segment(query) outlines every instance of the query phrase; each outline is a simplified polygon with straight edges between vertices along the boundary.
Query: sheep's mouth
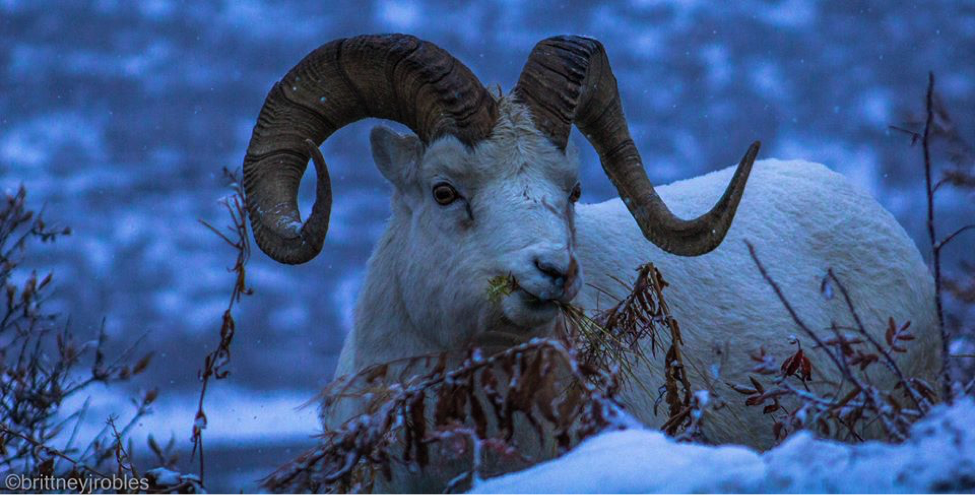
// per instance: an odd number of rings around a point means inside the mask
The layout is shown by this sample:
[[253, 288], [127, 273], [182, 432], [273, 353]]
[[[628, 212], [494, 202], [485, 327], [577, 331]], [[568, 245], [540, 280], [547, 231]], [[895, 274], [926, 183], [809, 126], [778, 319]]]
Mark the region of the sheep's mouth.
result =
[[500, 305], [501, 313], [501, 324], [512, 329], [519, 334], [530, 333], [532, 329], [543, 326], [554, 319], [558, 313], [559, 307], [556, 301], [542, 298], [522, 287], [514, 277], [510, 275], [492, 278], [488, 295], [490, 299], [495, 301]]
[[523, 288], [518, 288], [504, 302], [502, 306], [505, 317], [523, 332], [545, 324], [555, 318], [559, 310], [559, 304], [553, 300], [542, 299]]
[[494, 277], [489, 280], [489, 287], [487, 293], [489, 300], [502, 304], [502, 306], [509, 306], [514, 304], [529, 312], [548, 312], [558, 308], [558, 302], [552, 299], [542, 298], [521, 286], [516, 278], [509, 273], [508, 275], [501, 275]]
[[515, 293], [519, 296], [523, 305], [530, 310], [543, 311], [547, 311], [558, 307], [557, 303], [553, 300], [544, 300], [519, 286]]
[[509, 285], [509, 296], [516, 296], [521, 304], [527, 309], [534, 311], [548, 311], [557, 308], [557, 304], [554, 300], [541, 298], [521, 286], [516, 278], [510, 276]]

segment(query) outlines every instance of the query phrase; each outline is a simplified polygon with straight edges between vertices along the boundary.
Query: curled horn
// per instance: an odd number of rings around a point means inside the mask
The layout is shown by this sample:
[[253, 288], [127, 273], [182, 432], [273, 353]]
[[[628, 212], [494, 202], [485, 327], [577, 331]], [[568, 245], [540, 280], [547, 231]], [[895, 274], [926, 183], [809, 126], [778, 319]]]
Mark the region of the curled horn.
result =
[[[448, 133], [471, 146], [489, 135], [497, 119], [497, 104], [480, 82], [466, 66], [436, 45], [407, 35], [379, 35], [339, 39], [323, 45], [308, 55], [286, 74], [270, 91], [258, 116], [243, 164], [247, 208], [257, 244], [268, 256], [282, 263], [297, 264], [309, 261], [320, 252], [327, 232], [331, 207], [331, 188], [326, 165], [316, 148], [334, 132], [347, 124], [369, 117], [389, 119], [407, 125], [425, 144]], [[297, 203], [298, 187], [310, 156], [314, 154], [317, 177], [316, 200], [307, 221], [301, 221]]]
[[541, 41], [534, 48], [522, 72], [514, 93], [530, 110], [537, 128], [548, 136], [558, 148], [565, 150], [572, 124], [576, 125], [598, 152], [602, 166], [647, 239], [665, 251], [682, 256], [697, 256], [711, 251], [721, 243], [730, 227], [760, 145], [757, 141], [747, 151], [724, 194], [710, 211], [692, 220], [683, 220], [672, 213], [657, 194], [644, 169], [641, 157], [630, 135], [623, 111], [616, 82], [602, 44], [594, 39], [575, 36], [558, 36]]

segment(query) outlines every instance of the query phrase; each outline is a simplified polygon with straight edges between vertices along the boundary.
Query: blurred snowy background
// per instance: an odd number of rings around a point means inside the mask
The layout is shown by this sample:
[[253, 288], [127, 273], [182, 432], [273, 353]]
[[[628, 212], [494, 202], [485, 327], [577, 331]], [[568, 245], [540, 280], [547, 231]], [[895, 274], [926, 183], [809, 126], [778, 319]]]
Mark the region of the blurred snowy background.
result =
[[[484, 83], [511, 89], [533, 44], [549, 35], [568, 33], [593, 35], [605, 44], [617, 75], [630, 125], [654, 182], [664, 183], [733, 165], [753, 139], [764, 140], [763, 157], [799, 158], [826, 163], [875, 195], [924, 247], [921, 149], [909, 147], [906, 137], [887, 128], [920, 114], [928, 69], [939, 75], [938, 88], [966, 138], [973, 138], [975, 103], [975, 3], [954, 1], [758, 1], [716, 2], [666, 0], [521, 2], [376, 0], [371, 2], [271, 1], [84, 1], [0, 0], [0, 188], [26, 184], [33, 204], [46, 203], [47, 217], [73, 227], [74, 235], [43, 251], [37, 268], [55, 271], [58, 288], [51, 306], [68, 316], [80, 336], [92, 336], [104, 317], [113, 343], [120, 348], [146, 333], [146, 346], [159, 352], [141, 386], [163, 389], [156, 410], [139, 431], [171, 432], [187, 447], [203, 356], [213, 348], [232, 278], [226, 271], [234, 254], [196, 221], [201, 218], [222, 225], [227, 221], [217, 201], [224, 194], [221, 167], [239, 168], [256, 115], [271, 85], [310, 50], [334, 38], [377, 32], [407, 32], [436, 43], [466, 63]], [[369, 120], [343, 129], [324, 145], [336, 197], [325, 251], [312, 262], [298, 267], [278, 265], [256, 250], [248, 271], [256, 294], [242, 303], [229, 379], [215, 383], [207, 402], [210, 487], [227, 491], [250, 487], [274, 465], [309, 445], [317, 426], [313, 407], [298, 410], [330, 377], [350, 319], [366, 260], [388, 214], [388, 186], [374, 169], [368, 148]], [[584, 161], [583, 202], [599, 202], [614, 194], [592, 151], [577, 134]], [[94, 398], [92, 419], [127, 410], [128, 390], [113, 388]], [[948, 196], [946, 225], [960, 221], [962, 198]], [[313, 180], [304, 181], [302, 207], [310, 209]], [[968, 239], [952, 249], [951, 260], [973, 245]]]

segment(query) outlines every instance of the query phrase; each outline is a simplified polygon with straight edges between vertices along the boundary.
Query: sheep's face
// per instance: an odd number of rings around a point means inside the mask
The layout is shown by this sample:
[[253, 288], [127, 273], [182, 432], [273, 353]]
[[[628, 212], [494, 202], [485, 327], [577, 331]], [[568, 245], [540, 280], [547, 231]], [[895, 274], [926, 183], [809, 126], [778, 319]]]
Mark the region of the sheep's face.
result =
[[[415, 325], [445, 329], [446, 334], [436, 337], [444, 345], [462, 345], [474, 339], [487, 346], [496, 339], [523, 338], [554, 320], [558, 303], [572, 301], [582, 285], [582, 274], [575, 257], [574, 204], [579, 196], [578, 161], [574, 148], [563, 154], [533, 127], [525, 111], [515, 104], [502, 101], [502, 116], [491, 137], [470, 150], [450, 135], [425, 146], [413, 135], [401, 135], [383, 126], [372, 130], [373, 157], [382, 173], [395, 186], [392, 221], [399, 232], [402, 255], [397, 272], [410, 284], [399, 288]], [[490, 283], [511, 276], [513, 292], [503, 297], [490, 297]]]

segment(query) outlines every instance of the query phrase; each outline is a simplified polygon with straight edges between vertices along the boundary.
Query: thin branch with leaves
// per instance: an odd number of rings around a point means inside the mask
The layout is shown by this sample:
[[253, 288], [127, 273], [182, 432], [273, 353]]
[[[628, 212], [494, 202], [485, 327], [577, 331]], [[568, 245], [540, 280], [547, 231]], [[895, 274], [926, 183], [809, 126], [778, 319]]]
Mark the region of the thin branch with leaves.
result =
[[224, 168], [223, 173], [234, 193], [222, 199], [221, 203], [229, 214], [231, 221], [226, 233], [203, 220], [198, 221], [236, 251], [235, 263], [227, 270], [235, 274], [235, 278], [228, 305], [223, 314], [219, 335], [220, 340], [215, 350], [206, 355], [203, 368], [199, 373], [201, 388], [191, 436], [193, 446], [191, 457], [198, 456], [200, 481], [205, 481], [205, 468], [203, 436], [208, 420], [204, 410], [204, 402], [210, 379], [225, 379], [229, 374], [228, 366], [231, 358], [231, 346], [236, 328], [233, 312], [234, 307], [244, 295], [250, 295], [254, 292], [246, 284], [246, 266], [250, 258], [251, 251], [246, 220], [245, 194], [237, 173]]

